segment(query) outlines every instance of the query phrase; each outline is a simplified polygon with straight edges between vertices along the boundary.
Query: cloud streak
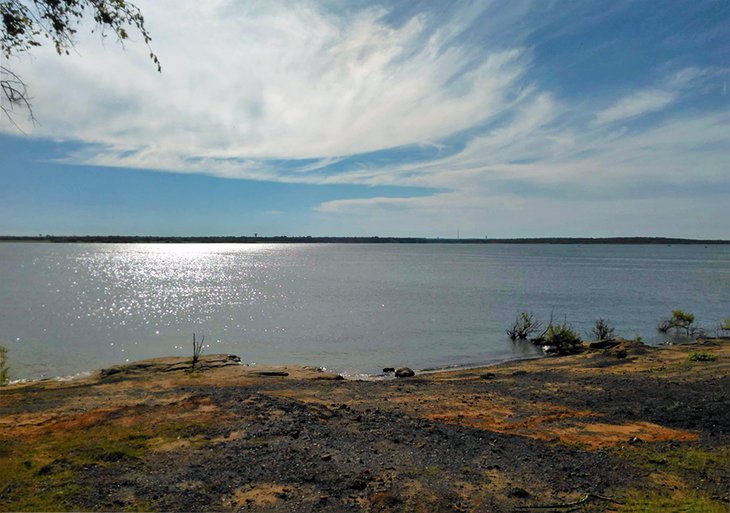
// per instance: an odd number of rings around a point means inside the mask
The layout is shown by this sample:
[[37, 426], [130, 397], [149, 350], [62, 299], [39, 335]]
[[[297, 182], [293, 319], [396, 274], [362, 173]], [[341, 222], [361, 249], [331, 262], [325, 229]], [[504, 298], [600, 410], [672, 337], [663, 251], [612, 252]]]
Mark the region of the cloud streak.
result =
[[676, 94], [669, 92], [656, 89], [650, 89], [648, 90], [640, 91], [620, 100], [610, 107], [597, 113], [596, 120], [599, 124], [611, 123], [626, 120], [652, 112], [662, 110], [676, 100]]

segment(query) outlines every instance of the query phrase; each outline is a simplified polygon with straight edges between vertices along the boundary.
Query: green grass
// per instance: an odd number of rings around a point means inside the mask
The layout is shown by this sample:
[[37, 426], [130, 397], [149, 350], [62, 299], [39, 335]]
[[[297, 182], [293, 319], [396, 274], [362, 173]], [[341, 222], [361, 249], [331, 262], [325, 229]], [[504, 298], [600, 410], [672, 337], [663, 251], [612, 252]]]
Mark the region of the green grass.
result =
[[[110, 467], [133, 464], [146, 456], [151, 438], [171, 440], [193, 436], [203, 431], [204, 425], [197, 423], [174, 422], [151, 426], [147, 425], [122, 426], [112, 422], [103, 422], [89, 428], [76, 430], [72, 432], [54, 432], [33, 440], [15, 439], [0, 439], [0, 511], [58, 511], [79, 510], [80, 497], [88, 494], [88, 488], [82, 480], [84, 467]], [[126, 506], [135, 511], [155, 511], [154, 503], [135, 502]]]
[[627, 497], [623, 506], [619, 511], [622, 513], [663, 513], [667, 512], [678, 513], [727, 513], [727, 507], [722, 503], [697, 495], [690, 495], [679, 497], [671, 497], [658, 494], [640, 494], [631, 494]]
[[714, 362], [718, 360], [718, 356], [703, 352], [691, 352], [688, 358], [690, 362]]
[[641, 445], [620, 449], [620, 456], [646, 471], [667, 471], [682, 474], [691, 474], [698, 477], [724, 469], [730, 468], [730, 447], [720, 447], [710, 451], [699, 448], [682, 446], [672, 449], [662, 450], [651, 445]]

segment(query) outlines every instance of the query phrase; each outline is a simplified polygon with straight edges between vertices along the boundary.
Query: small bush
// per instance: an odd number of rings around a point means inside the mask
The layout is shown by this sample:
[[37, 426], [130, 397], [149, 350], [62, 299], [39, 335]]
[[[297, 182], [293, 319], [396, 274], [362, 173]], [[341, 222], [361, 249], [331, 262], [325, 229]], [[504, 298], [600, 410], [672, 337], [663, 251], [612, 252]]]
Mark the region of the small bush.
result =
[[510, 329], [507, 330], [507, 334], [511, 340], [525, 340], [532, 334], [540, 330], [542, 323], [534, 318], [534, 314], [531, 312], [521, 312], [517, 317]]
[[198, 342], [196, 340], [196, 336], [194, 332], [193, 337], [193, 352], [191, 366], [191, 370], [194, 371], [196, 365], [199, 361], [201, 352], [202, 352], [205, 336]]
[[9, 372], [8, 359], [7, 355], [9, 350], [3, 346], [0, 346], [0, 386], [7, 385], [9, 381]]
[[662, 333], [667, 333], [673, 329], [678, 334], [681, 330], [688, 336], [692, 336], [693, 334], [697, 334], [697, 328], [693, 324], [695, 320], [695, 316], [693, 314], [685, 312], [679, 309], [677, 309], [672, 311], [672, 317], [660, 321], [657, 327], [658, 331]]
[[581, 340], [579, 336], [568, 322], [556, 323], [551, 322], [548, 326], [544, 338], [544, 344], [555, 349], [554, 351], [562, 355], [578, 353], [581, 348]]
[[727, 318], [721, 323], [718, 322], [716, 326], [716, 337], [725, 337], [730, 336], [730, 317]]
[[589, 335], [593, 339], [599, 341], [612, 339], [614, 336], [614, 329], [606, 320], [602, 319], [596, 320], [593, 328]]
[[718, 356], [703, 352], [692, 352], [689, 356], [689, 361], [694, 362], [713, 362], [718, 360]]

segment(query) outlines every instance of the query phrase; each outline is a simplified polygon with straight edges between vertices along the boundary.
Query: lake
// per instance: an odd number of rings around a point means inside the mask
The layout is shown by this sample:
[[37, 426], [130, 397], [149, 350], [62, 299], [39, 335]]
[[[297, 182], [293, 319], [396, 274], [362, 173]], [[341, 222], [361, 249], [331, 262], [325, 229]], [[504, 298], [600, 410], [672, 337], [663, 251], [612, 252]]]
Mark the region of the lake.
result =
[[383, 367], [407, 365], [416, 369], [485, 363], [541, 354], [530, 343], [514, 344], [504, 332], [519, 311], [530, 310], [542, 319], [566, 320], [584, 335], [598, 317], [610, 320], [617, 334], [628, 338], [638, 335], [651, 343], [662, 343], [655, 324], [677, 307], [696, 314], [699, 325], [714, 329], [716, 322], [730, 316], [730, 246], [675, 245], [327, 244], [86, 244], [0, 243], [0, 345], [8, 346], [12, 378], [36, 378], [68, 375], [126, 361], [165, 355], [190, 355], [192, 334], [205, 335], [206, 353], [236, 353], [246, 362], [262, 364], [294, 363], [321, 366], [351, 375], [379, 372]]

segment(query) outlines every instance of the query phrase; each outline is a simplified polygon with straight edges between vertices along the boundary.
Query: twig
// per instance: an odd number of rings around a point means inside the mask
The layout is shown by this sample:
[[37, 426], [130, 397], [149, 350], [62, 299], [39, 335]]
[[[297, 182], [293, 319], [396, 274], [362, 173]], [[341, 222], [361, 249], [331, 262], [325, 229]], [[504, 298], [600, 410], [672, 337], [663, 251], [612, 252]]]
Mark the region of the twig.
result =
[[544, 505], [522, 506], [517, 506], [516, 509], [550, 509], [569, 508], [580, 505], [587, 502], [591, 499], [598, 499], [617, 504], [624, 504], [622, 502], [612, 498], [591, 493], [587, 493], [584, 497], [576, 501], [562, 504]]

